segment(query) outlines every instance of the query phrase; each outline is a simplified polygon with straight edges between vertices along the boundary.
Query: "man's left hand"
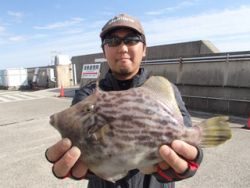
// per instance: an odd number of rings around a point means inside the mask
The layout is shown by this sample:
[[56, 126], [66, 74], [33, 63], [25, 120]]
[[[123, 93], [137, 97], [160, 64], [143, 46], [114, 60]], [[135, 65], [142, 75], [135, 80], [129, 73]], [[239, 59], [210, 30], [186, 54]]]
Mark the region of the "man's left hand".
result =
[[166, 145], [161, 146], [159, 150], [159, 152], [164, 162], [159, 163], [158, 166], [156, 177], [162, 181], [170, 182], [172, 181], [176, 181], [188, 178], [193, 176], [196, 172], [201, 162], [203, 157], [202, 150], [199, 148], [191, 145], [183, 141], [179, 140], [176, 140], [172, 142], [171, 147]]

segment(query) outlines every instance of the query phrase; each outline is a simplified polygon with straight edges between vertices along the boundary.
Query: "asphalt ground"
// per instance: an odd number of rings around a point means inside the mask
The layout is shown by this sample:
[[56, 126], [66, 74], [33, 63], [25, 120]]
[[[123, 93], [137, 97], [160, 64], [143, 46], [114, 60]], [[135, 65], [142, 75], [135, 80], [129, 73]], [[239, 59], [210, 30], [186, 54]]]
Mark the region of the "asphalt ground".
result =
[[[0, 187], [16, 188], [37, 188], [52, 187], [69, 188], [78, 187], [85, 188], [87, 183], [85, 180], [77, 181], [69, 179], [59, 180], [54, 177], [51, 172], [52, 165], [46, 161], [44, 154], [45, 150], [52, 144], [59, 140], [60, 136], [56, 130], [49, 125], [49, 116], [54, 113], [62, 110], [70, 106], [71, 101], [72, 91], [66, 92], [66, 97], [62, 98], [56, 97], [59, 95], [58, 90], [41, 91], [33, 92], [33, 94], [41, 96], [38, 98], [2, 103], [0, 103], [0, 141], [1, 145], [0, 150]], [[205, 188], [214, 187], [223, 188], [250, 187], [250, 130], [242, 129], [246, 122], [246, 119], [234, 117], [231, 124], [233, 136], [231, 140], [220, 146], [215, 148], [204, 149], [204, 159], [196, 175], [192, 178], [175, 183], [177, 188]], [[192, 119], [195, 124], [206, 118], [212, 116], [211, 114], [197, 113], [192, 113]], [[0, 91], [0, 95], [5, 92]]]

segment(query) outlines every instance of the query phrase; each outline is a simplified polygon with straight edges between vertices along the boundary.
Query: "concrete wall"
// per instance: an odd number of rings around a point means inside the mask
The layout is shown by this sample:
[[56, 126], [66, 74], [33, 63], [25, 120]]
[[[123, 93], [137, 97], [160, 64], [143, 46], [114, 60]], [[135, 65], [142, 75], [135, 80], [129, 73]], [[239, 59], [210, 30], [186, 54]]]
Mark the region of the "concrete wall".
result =
[[[190, 58], [183, 58], [181, 61], [177, 59], [165, 61], [160, 62], [156, 60], [149, 63], [145, 63], [142, 65], [154, 74], [159, 75], [165, 76], [175, 84], [184, 85], [214, 86], [227, 87], [250, 87], [250, 52], [241, 52], [237, 53], [228, 53], [226, 58], [224, 53], [217, 53], [213, 55], [205, 56], [201, 57], [197, 59], [190, 60]], [[245, 55], [249, 55], [249, 58], [244, 58]], [[243, 57], [237, 57], [241, 55]]]
[[144, 67], [151, 71], [152, 75], [160, 75], [165, 77], [178, 86], [181, 93], [186, 104], [189, 109], [205, 111], [216, 113], [229, 114], [237, 115], [247, 117], [250, 115], [250, 52], [239, 52], [237, 53], [217, 53], [213, 55], [200, 57], [192, 57], [182, 58], [182, 60], [174, 59], [173, 61], [169, 60], [165, 62], [161, 62], [157, 61], [148, 63], [144, 63]]
[[157, 59], [171, 58], [189, 56], [203, 55], [206, 54], [217, 53], [220, 51], [209, 41], [201, 40], [199, 41], [187, 42], [172, 44], [167, 45], [163, 45], [148, 47], [147, 50], [147, 55], [146, 60]]

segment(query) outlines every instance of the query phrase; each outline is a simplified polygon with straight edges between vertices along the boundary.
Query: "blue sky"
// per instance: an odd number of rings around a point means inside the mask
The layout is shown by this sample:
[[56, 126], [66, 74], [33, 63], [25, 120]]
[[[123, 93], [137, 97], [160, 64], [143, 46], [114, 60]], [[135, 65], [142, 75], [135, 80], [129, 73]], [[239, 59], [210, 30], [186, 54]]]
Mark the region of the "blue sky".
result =
[[178, 0], [174, 1], [160, 0], [128, 0], [124, 1], [118, 0], [94, 0], [90, 1], [76, 0], [2, 0], [0, 3], [0, 69], [26, 67], [45, 66], [51, 64], [54, 56], [58, 54], [63, 54], [71, 56], [101, 52], [99, 34], [102, 27], [108, 19], [120, 13], [127, 13], [140, 19], [144, 27], [147, 39], [148, 46], [200, 40], [210, 40], [221, 52], [242, 51], [250, 51], [250, 1], [246, 0]]

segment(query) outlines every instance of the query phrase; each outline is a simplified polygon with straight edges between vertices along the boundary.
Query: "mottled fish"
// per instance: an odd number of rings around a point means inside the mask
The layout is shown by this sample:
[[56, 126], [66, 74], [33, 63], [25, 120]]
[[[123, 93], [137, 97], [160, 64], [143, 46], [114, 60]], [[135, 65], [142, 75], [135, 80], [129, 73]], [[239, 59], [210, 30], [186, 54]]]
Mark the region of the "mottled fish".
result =
[[125, 176], [130, 169], [139, 169], [144, 172], [145, 170], [153, 169], [154, 165], [162, 161], [158, 151], [159, 147], [164, 144], [170, 144], [173, 140], [178, 139], [183, 140], [195, 146], [208, 147], [219, 145], [231, 138], [231, 131], [229, 127], [228, 118], [224, 116], [216, 117], [206, 120], [190, 128], [184, 127], [183, 118], [177, 104], [171, 83], [165, 78], [158, 76], [152, 76], [140, 87], [134, 88], [124, 91], [115, 91], [105, 92], [97, 88], [95, 92], [82, 101], [63, 111], [55, 114], [50, 117], [50, 123], [61, 133], [62, 137], [66, 137], [70, 139], [75, 146], [79, 147], [82, 153], [81, 160], [87, 164], [90, 170], [100, 177], [109, 181], [115, 182]]

